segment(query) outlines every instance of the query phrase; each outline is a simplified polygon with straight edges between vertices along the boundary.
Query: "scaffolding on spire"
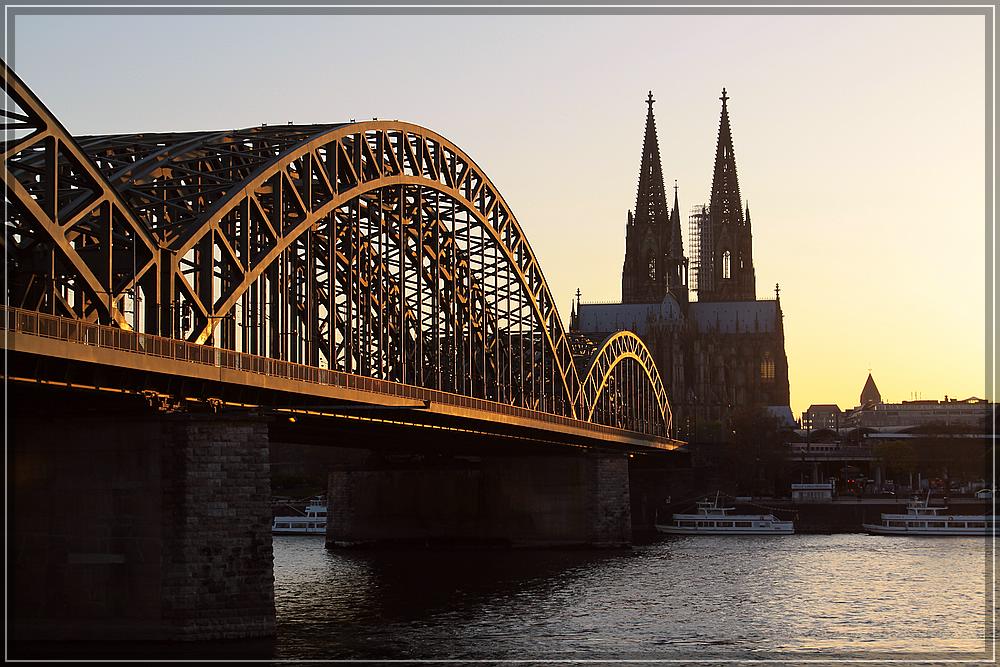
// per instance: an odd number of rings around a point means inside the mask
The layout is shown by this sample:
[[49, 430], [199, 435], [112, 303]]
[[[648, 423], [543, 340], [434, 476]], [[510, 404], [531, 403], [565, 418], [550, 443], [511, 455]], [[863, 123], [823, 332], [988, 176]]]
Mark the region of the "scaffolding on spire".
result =
[[[710, 291], [712, 283], [711, 266], [711, 229], [709, 212], [707, 205], [703, 204], [691, 207], [688, 219], [689, 284], [689, 289], [697, 293], [701, 288]], [[703, 275], [701, 270], [703, 266], [707, 268]]]

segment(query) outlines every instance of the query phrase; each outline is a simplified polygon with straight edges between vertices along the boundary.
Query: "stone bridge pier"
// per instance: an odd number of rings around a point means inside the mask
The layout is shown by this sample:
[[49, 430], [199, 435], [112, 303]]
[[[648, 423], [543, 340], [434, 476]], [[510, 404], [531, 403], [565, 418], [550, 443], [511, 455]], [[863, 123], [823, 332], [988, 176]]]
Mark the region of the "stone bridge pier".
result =
[[9, 638], [19, 640], [127, 639], [178, 640], [245, 638], [275, 634], [268, 436], [267, 423], [254, 416], [163, 414], [138, 411], [66, 418], [53, 408], [51, 415], [11, 415], [8, 436], [8, 568]]
[[630, 546], [635, 522], [647, 523], [645, 506], [659, 501], [667, 475], [656, 467], [640, 473], [627, 452], [559, 445], [536, 451], [534, 443], [513, 450], [506, 441], [479, 434], [467, 442], [423, 441], [413, 434], [392, 431], [393, 439], [363, 431], [335, 431], [332, 420], [264, 418], [246, 410], [194, 413], [156, 411], [142, 399], [122, 397], [97, 404], [97, 392], [77, 393], [21, 384], [9, 398], [8, 447], [8, 628], [12, 640], [215, 640], [274, 636], [276, 628], [271, 525], [271, 450], [284, 451], [278, 443], [338, 452], [328, 468], [328, 547], [398, 544], [456, 546], [619, 548]]
[[631, 531], [628, 458], [624, 453], [577, 452], [565, 454], [386, 459], [340, 466], [329, 474], [327, 545], [333, 547], [368, 546], [395, 544], [537, 547], [626, 547], [631, 544]]

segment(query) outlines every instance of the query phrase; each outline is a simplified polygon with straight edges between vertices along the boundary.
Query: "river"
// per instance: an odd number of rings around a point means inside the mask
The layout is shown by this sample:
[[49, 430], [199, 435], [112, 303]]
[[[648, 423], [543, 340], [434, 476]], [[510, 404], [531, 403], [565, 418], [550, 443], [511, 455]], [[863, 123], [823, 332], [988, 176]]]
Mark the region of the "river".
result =
[[9, 653], [14, 658], [137, 660], [353, 660], [642, 660], [728, 664], [734, 660], [782, 661], [793, 664], [861, 659], [871, 662], [983, 660], [991, 654], [995, 609], [992, 548], [984, 538], [929, 538], [803, 534], [786, 536], [670, 536], [626, 550], [326, 550], [322, 536], [277, 536], [273, 537], [277, 636], [266, 640], [210, 642], [14, 642]]
[[809, 658], [932, 659], [983, 658], [986, 647], [988, 598], [992, 603], [992, 561], [984, 538], [916, 538], [837, 534], [833, 535], [669, 537], [625, 551], [326, 550], [321, 537], [275, 536], [274, 543], [278, 635], [272, 650], [277, 658], [602, 660], [781, 659], [796, 661]]

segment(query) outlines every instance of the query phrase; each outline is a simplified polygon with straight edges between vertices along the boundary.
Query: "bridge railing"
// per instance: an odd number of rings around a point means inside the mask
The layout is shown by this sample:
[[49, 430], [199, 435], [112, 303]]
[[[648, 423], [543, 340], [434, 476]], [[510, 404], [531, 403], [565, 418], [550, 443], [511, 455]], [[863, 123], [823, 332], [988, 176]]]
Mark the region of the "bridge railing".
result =
[[313, 384], [340, 387], [393, 397], [435, 402], [447, 405], [586, 429], [590, 431], [665, 443], [671, 440], [659, 436], [626, 430], [513, 405], [329, 369], [311, 366], [138, 332], [0, 305], [0, 327], [9, 331], [108, 349], [188, 362], [219, 368], [281, 378]]

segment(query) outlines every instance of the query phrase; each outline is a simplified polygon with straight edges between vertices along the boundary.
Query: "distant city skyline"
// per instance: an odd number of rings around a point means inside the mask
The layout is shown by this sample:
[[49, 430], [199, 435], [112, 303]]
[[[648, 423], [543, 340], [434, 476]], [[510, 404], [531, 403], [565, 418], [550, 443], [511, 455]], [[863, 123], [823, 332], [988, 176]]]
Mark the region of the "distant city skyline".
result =
[[[566, 325], [572, 296], [579, 287], [585, 301], [619, 299], [626, 213], [634, 204], [648, 90], [652, 90], [666, 186], [678, 183], [687, 254], [687, 210], [708, 200], [722, 87], [727, 89], [742, 197], [752, 207], [757, 296], [770, 299], [780, 283], [793, 408], [796, 418], [813, 402], [855, 407], [870, 368], [885, 401], [985, 395], [986, 180], [985, 161], [985, 24], [982, 16], [267, 16], [19, 16], [15, 21], [8, 62], [74, 135], [151, 131], [186, 131], [383, 117], [411, 121], [437, 131], [461, 146], [482, 166], [511, 206], [538, 257]], [[450, 38], [428, 44], [430, 34]]]

